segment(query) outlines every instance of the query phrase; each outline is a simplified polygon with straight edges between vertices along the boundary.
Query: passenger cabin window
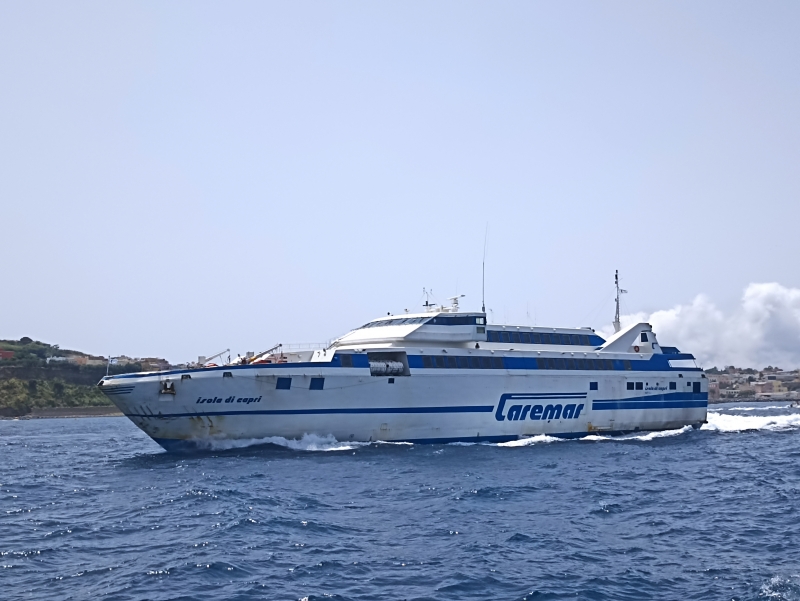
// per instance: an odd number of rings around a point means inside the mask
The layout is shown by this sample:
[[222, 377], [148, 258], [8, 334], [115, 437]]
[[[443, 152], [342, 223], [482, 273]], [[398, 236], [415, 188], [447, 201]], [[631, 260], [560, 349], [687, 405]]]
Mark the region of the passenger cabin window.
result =
[[[511, 368], [549, 370], [610, 370], [623, 370], [623, 362], [607, 359], [547, 357], [505, 359], [498, 356], [464, 356], [442, 355], [421, 355], [420, 360], [423, 368], [476, 369], [507, 369]], [[628, 382], [628, 389], [633, 390], [634, 382]], [[636, 383], [637, 389], [641, 389], [642, 383]]]
[[[547, 333], [494, 330], [489, 329], [486, 332], [488, 342], [499, 342], [521, 344], [542, 344], [588, 346], [592, 346], [593, 342], [588, 335], [570, 334]], [[478, 326], [478, 332], [481, 333], [482, 328]]]

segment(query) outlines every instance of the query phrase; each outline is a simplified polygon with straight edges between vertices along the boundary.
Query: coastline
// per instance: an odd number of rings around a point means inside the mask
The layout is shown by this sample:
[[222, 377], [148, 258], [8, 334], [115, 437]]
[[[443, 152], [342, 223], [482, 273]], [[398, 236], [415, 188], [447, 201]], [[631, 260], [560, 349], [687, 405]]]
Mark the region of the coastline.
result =
[[122, 417], [125, 415], [114, 406], [86, 406], [84, 407], [59, 407], [35, 409], [31, 412], [27, 414], [18, 416], [0, 416], [0, 420], [16, 420], [39, 419], [66, 418], [97, 417]]

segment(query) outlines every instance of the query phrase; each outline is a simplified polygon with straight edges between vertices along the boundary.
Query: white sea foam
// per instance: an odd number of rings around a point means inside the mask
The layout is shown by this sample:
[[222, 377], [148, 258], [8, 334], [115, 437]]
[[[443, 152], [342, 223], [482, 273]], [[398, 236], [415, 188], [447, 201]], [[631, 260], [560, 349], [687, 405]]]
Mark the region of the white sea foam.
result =
[[196, 441], [198, 447], [210, 450], [228, 450], [268, 444], [272, 444], [300, 451], [346, 451], [369, 445], [369, 442], [339, 442], [332, 435], [322, 436], [314, 434], [304, 434], [301, 439], [287, 439], [283, 437], [271, 437], [247, 439], [205, 439]]
[[794, 413], [772, 416], [738, 415], [731, 415], [710, 411], [707, 416], [707, 423], [702, 426], [701, 430], [711, 430], [721, 432], [738, 432], [752, 430], [786, 430], [800, 427], [800, 413]]
[[772, 405], [767, 406], [753, 407], [726, 407], [722, 409], [729, 411], [752, 411], [765, 410], [782, 409], [791, 408], [791, 405], [782, 405], [778, 406]]
[[638, 434], [633, 433], [624, 435], [614, 436], [592, 435], [580, 438], [583, 441], [650, 441], [659, 438], [677, 436], [693, 430], [691, 426], [686, 426], [679, 429], [649, 432]]
[[798, 583], [800, 576], [796, 574], [789, 577], [774, 576], [768, 581], [762, 585], [759, 597], [770, 599], [785, 600], [797, 599], [797, 593], [800, 592], [800, 587]]
[[536, 444], [558, 442], [566, 440], [566, 439], [554, 437], [542, 434], [534, 436], [497, 444], [496, 446], [503, 447], [522, 447]]

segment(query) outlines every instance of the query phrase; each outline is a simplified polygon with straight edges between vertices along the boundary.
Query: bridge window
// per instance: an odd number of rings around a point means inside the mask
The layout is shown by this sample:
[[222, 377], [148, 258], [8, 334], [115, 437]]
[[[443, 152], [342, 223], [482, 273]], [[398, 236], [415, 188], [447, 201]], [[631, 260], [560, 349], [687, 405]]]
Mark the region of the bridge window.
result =
[[541, 344], [542, 342], [542, 338], [540, 334], [538, 333], [533, 333], [532, 337], [533, 339], [533, 343], [536, 344]]
[[448, 326], [469, 325], [484, 325], [485, 318], [476, 316], [454, 315], [439, 315], [427, 321], [428, 325], [444, 325]]
[[520, 343], [521, 341], [520, 335], [519, 332], [512, 332], [511, 335], [511, 342], [514, 343]]
[[276, 384], [276, 389], [281, 390], [289, 390], [291, 387], [292, 378], [288, 377], [278, 377]]
[[588, 336], [586, 335], [582, 335], [580, 336], [581, 340], [581, 343], [586, 346], [588, 346], [591, 344]]
[[528, 344], [531, 343], [531, 335], [528, 333], [522, 333], [521, 335], [522, 343]]

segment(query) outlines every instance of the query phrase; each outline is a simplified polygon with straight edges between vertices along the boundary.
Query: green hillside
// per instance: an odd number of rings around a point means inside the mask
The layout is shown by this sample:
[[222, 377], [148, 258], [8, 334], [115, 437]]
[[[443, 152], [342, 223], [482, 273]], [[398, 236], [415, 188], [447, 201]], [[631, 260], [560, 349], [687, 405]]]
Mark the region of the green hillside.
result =
[[[36, 409], [68, 407], [111, 406], [111, 402], [97, 389], [96, 384], [106, 373], [106, 365], [82, 365], [63, 360], [55, 360], [51, 358], [68, 356], [86, 358], [90, 356], [78, 351], [64, 350], [60, 347], [25, 338], [18, 341], [0, 340], [0, 351], [14, 352], [12, 357], [0, 358], [0, 417], [23, 416]], [[111, 365], [110, 373], [128, 373], [142, 371], [142, 367], [137, 362], [122, 366]]]

